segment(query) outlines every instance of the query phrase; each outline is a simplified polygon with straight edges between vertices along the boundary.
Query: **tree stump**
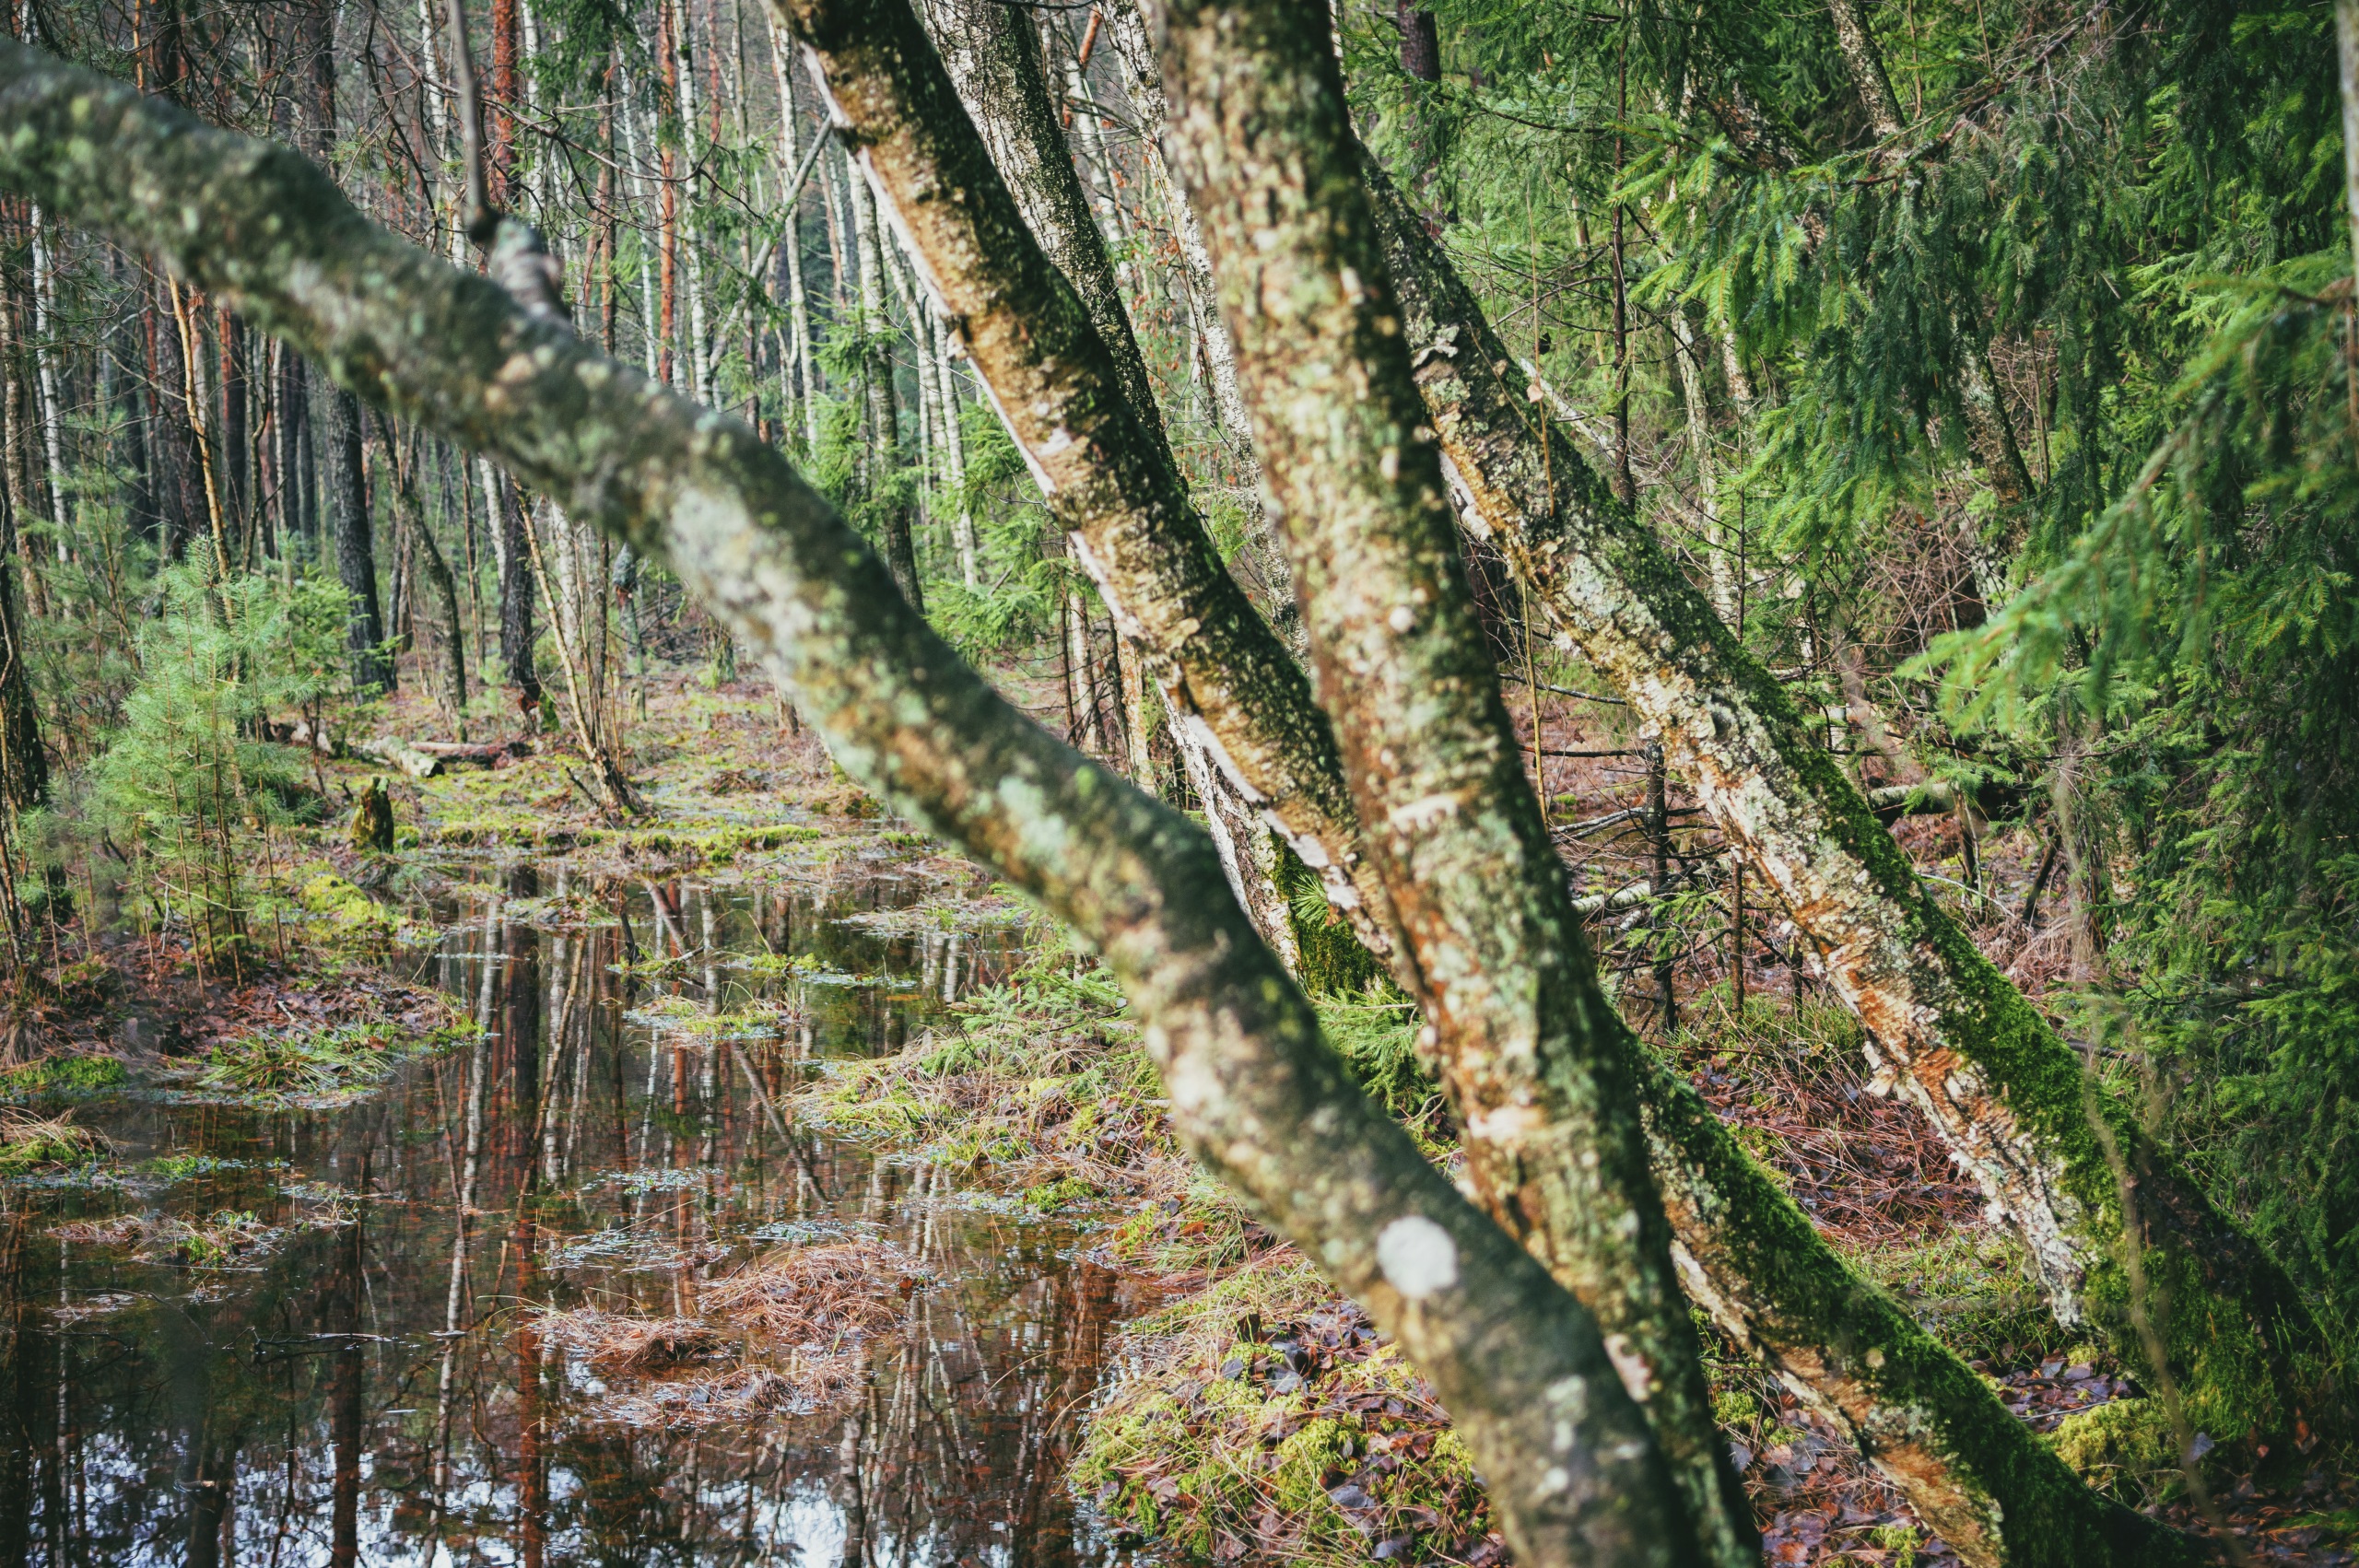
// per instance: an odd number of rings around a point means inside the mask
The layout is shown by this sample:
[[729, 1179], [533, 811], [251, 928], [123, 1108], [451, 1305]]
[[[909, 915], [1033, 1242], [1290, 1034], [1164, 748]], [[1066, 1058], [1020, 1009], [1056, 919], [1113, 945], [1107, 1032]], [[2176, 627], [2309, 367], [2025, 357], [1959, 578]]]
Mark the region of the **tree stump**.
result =
[[350, 842], [355, 848], [365, 852], [390, 853], [394, 847], [394, 816], [386, 780], [382, 776], [373, 776], [358, 801], [349, 829]]

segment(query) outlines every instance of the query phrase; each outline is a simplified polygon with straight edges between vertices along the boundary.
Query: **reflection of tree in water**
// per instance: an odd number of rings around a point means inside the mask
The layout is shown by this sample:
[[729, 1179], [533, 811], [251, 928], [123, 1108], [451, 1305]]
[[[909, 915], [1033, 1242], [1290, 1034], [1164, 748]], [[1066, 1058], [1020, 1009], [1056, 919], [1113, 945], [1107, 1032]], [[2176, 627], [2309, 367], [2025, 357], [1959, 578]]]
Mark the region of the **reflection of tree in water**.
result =
[[[369, 1105], [322, 1117], [148, 1106], [123, 1111], [128, 1146], [248, 1161], [171, 1189], [175, 1213], [248, 1208], [275, 1224], [294, 1217], [286, 1188], [309, 1179], [370, 1195], [354, 1224], [293, 1231], [251, 1271], [216, 1273], [140, 1266], [60, 1246], [45, 1227], [74, 1199], [11, 1192], [1, 1213], [0, 1563], [256, 1565], [453, 1562], [886, 1565], [972, 1560], [1056, 1565], [1086, 1554], [1062, 1477], [1122, 1304], [1115, 1275], [1071, 1258], [1071, 1234], [962, 1206], [932, 1173], [876, 1165], [853, 1150], [794, 1134], [772, 1102], [816, 1051], [899, 1040], [945, 984], [984, 983], [1008, 961], [976, 941], [842, 935], [812, 902], [725, 900], [698, 886], [554, 888], [527, 868], [482, 907], [458, 911], [438, 973], [490, 1032], [458, 1053], [413, 1065]], [[921, 1258], [936, 1283], [908, 1297], [901, 1333], [877, 1340], [863, 1393], [850, 1410], [663, 1432], [597, 1423], [593, 1391], [524, 1304], [657, 1315], [694, 1312], [700, 1284], [743, 1261], [745, 1232], [782, 1223], [845, 1224]], [[713, 1012], [742, 1006], [757, 989], [721, 962], [723, 954], [840, 940], [825, 962], [855, 972], [923, 972], [922, 1001], [873, 988], [826, 987], [772, 1038], [654, 1036], [625, 1016], [653, 999], [624, 968], [628, 943], [680, 959], [653, 984]], [[149, 1293], [124, 1311], [67, 1323], [51, 1315], [63, 1291], [76, 1300], [107, 1289]], [[539, 907], [624, 907], [632, 925], [528, 925]]]

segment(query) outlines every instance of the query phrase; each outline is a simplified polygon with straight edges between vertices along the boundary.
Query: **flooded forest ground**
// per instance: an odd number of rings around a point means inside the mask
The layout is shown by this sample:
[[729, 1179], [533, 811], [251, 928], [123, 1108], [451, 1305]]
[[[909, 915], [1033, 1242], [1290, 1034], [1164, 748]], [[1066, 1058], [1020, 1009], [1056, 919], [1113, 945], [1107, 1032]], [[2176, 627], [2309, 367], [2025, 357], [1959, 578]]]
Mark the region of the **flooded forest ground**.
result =
[[[225, 967], [155, 911], [118, 905], [95, 873], [81, 892], [105, 937], [51, 955], [52, 988], [9, 1045], [0, 1201], [6, 1337], [0, 1369], [0, 1562], [835, 1564], [1504, 1561], [1479, 1485], [1428, 1390], [1361, 1316], [1181, 1156], [1120, 994], [1086, 953], [975, 867], [875, 809], [766, 692], [659, 680], [630, 761], [651, 813], [627, 827], [604, 823], [554, 735], [482, 766], [391, 778], [395, 849], [367, 855], [324, 828], [271, 846], [264, 910]], [[1861, 1092], [1852, 1026], [1759, 919], [1738, 967], [1711, 929], [1605, 915], [1595, 930], [1633, 1011], [1845, 1247], [1986, 1370], [2041, 1430], [2138, 1389], [2135, 1374], [2062, 1335], [2039, 1309], [2007, 1244], [1902, 1108]], [[1732, 1353], [1720, 1356], [1716, 1402], [1778, 1562], [1954, 1562], [1846, 1444]], [[1337, 1047], [1445, 1165], [1455, 1157], [1446, 1114], [1411, 1054], [1409, 1009], [1375, 987], [1320, 1000]], [[2228, 1492], [2246, 1550], [2268, 1561], [2344, 1562], [2353, 1501], [2321, 1469], [2293, 1492]], [[2001, 911], [2035, 874], [2025, 845], [1963, 846], [1904, 823], [1929, 869], [1970, 851]], [[1991, 916], [1977, 926], [2018, 974], [2035, 977], [2048, 937]], [[1590, 821], [1629, 784], [1600, 763], [1556, 806]], [[315, 761], [327, 797], [360, 799], [382, 763]], [[1597, 890], [1628, 880], [1609, 837], [1577, 857]], [[1647, 990], [1669, 951], [1679, 964], [1676, 1009]]]

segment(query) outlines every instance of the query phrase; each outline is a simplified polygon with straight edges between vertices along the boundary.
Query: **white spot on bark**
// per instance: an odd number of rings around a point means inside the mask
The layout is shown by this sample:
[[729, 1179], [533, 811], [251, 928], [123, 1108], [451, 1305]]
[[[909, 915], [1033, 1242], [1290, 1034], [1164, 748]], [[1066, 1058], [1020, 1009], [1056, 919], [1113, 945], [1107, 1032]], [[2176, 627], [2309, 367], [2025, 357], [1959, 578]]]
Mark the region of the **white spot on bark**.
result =
[[1458, 1252], [1454, 1239], [1437, 1223], [1421, 1215], [1406, 1215], [1389, 1223], [1377, 1238], [1377, 1257], [1383, 1277], [1408, 1299], [1422, 1302], [1456, 1285], [1459, 1279]]
[[1541, 1111], [1528, 1105], [1510, 1105], [1472, 1114], [1467, 1118], [1466, 1131], [1473, 1141], [1491, 1144], [1511, 1143], [1545, 1127], [1548, 1119]]
[[1625, 1334], [1614, 1333], [1604, 1336], [1603, 1347], [1625, 1390], [1634, 1402], [1644, 1404], [1649, 1399], [1652, 1389], [1652, 1369]]
[[1392, 610], [1388, 618], [1389, 625], [1396, 633], [1405, 635], [1413, 630], [1415, 623], [1414, 613], [1405, 606], [1399, 606]]
[[1459, 809], [1459, 800], [1454, 794], [1436, 794], [1393, 808], [1388, 814], [1388, 823], [1395, 831], [1413, 832], [1456, 814]]

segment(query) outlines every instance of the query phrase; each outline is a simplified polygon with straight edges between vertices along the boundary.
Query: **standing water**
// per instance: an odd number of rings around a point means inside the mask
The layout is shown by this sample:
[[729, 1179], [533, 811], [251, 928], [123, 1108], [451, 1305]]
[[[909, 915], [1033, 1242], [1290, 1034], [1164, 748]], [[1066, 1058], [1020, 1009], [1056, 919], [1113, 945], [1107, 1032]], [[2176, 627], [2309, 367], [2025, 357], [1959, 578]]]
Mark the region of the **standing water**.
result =
[[[115, 1143], [107, 1173], [18, 1186], [6, 1196], [6, 1453], [0, 1456], [0, 1563], [264, 1565], [371, 1563], [1052, 1564], [1110, 1560], [1118, 1549], [1074, 1508], [1062, 1474], [1077, 1421], [1097, 1389], [1114, 1328], [1142, 1305], [1069, 1225], [960, 1196], [931, 1167], [888, 1164], [782, 1116], [778, 1097], [827, 1059], [891, 1052], [939, 1022], [945, 1001], [1003, 976], [1022, 957], [1019, 933], [946, 921], [889, 867], [824, 885], [596, 880], [557, 865], [466, 868], [465, 893], [437, 907], [441, 938], [420, 962], [484, 1032], [452, 1049], [412, 1059], [357, 1105], [264, 1110], [170, 1093], [131, 1094], [76, 1113]], [[756, 1259], [851, 1243], [897, 1267], [870, 1331], [804, 1350], [839, 1373], [828, 1387], [750, 1370], [746, 1345], [695, 1333], [699, 1301]], [[635, 1377], [618, 1328], [697, 1373]]]

